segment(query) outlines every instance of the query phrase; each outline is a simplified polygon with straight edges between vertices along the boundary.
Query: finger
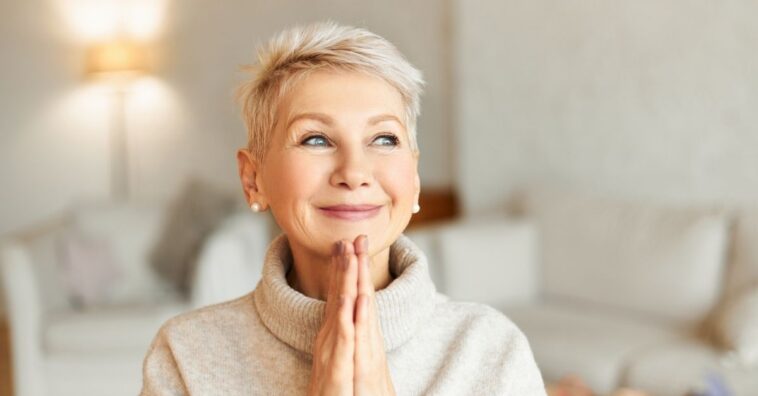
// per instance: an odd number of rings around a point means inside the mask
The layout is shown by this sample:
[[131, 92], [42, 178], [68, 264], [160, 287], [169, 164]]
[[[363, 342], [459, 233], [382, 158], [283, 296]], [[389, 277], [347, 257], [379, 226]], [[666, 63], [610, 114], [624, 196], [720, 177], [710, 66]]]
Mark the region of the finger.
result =
[[368, 245], [368, 239], [366, 235], [360, 235], [354, 242], [358, 263], [358, 295], [356, 299], [356, 308], [355, 319], [357, 347], [367, 341], [370, 322], [369, 318], [371, 314], [371, 301], [374, 296], [374, 288], [369, 266]]
[[356, 238], [353, 243], [356, 255], [365, 254], [369, 253], [368, 252], [368, 239], [367, 235], [363, 234], [362, 234], [357, 237]]
[[361, 235], [354, 240], [354, 245], [358, 262], [358, 280], [357, 289], [358, 296], [363, 295], [367, 297], [369, 303], [373, 297], [375, 292], [370, 269], [370, 259], [368, 253], [368, 239], [366, 235]]
[[329, 271], [330, 272], [329, 279], [329, 287], [327, 292], [325, 314], [328, 316], [332, 315], [337, 310], [338, 306], [339, 287], [342, 281], [341, 279], [343, 271], [341, 268], [342, 266], [342, 260], [343, 256], [342, 251], [344, 248], [344, 241], [341, 240], [334, 243], [332, 251], [331, 261]]
[[370, 323], [369, 318], [370, 313], [369, 298], [364, 294], [359, 294], [355, 303], [355, 324], [356, 338], [360, 340], [364, 340], [368, 338], [368, 332]]
[[[341, 283], [339, 288], [337, 300], [338, 308], [336, 319], [337, 323], [336, 328], [336, 342], [334, 346], [335, 355], [337, 363], [352, 366], [353, 359], [355, 351], [355, 328], [353, 322], [353, 316], [355, 304], [355, 297], [357, 270], [357, 260], [353, 254], [348, 255], [343, 255], [341, 259], [344, 265], [342, 272]], [[348, 248], [344, 250], [352, 252], [352, 249]]]
[[355, 300], [357, 292], [357, 283], [358, 269], [357, 258], [354, 254], [352, 244], [344, 243], [345, 247], [343, 261], [346, 265], [344, 269], [340, 287], [339, 295], [340, 307], [339, 311], [340, 321], [344, 326], [352, 328], [354, 321], [354, 312]]
[[366, 357], [371, 346], [370, 347], [369, 327], [367, 317], [368, 313], [367, 308], [368, 307], [367, 300], [365, 295], [359, 295], [356, 301], [355, 343], [354, 344], [354, 361], [356, 374], [361, 374], [364, 370], [366, 363]]

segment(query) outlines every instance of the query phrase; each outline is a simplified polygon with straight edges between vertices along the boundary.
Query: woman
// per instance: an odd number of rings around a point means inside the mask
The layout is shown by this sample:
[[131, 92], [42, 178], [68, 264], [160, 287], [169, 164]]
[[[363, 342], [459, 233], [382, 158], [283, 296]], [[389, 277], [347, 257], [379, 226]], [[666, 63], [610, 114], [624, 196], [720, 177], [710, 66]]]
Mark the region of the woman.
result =
[[270, 210], [284, 233], [272, 242], [265, 258], [262, 280], [251, 293], [235, 300], [182, 314], [164, 324], [153, 342], [144, 363], [143, 395], [227, 395], [282, 394], [340, 395], [358, 394], [545, 395], [544, 386], [525, 337], [503, 314], [484, 305], [452, 302], [434, 290], [423, 253], [401, 234], [419, 205], [418, 149], [415, 134], [423, 77], [388, 41], [366, 30], [323, 23], [282, 32], [260, 51], [254, 78], [240, 90], [249, 138], [248, 148], [239, 151], [237, 156], [243, 191], [254, 213]]

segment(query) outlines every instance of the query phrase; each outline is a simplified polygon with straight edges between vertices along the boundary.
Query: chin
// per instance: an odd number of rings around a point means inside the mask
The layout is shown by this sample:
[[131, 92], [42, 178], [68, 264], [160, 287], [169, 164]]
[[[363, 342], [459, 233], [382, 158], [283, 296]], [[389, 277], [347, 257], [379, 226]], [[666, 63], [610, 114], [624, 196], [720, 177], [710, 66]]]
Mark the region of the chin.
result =
[[378, 228], [374, 227], [360, 226], [350, 227], [345, 226], [341, 227], [332, 227], [327, 236], [322, 236], [322, 246], [319, 250], [330, 254], [334, 243], [339, 240], [346, 240], [352, 242], [360, 235], [364, 234], [367, 235], [369, 244], [369, 252], [372, 254], [387, 247], [399, 237], [399, 234], [392, 236], [381, 230], [386, 230], [387, 226]]

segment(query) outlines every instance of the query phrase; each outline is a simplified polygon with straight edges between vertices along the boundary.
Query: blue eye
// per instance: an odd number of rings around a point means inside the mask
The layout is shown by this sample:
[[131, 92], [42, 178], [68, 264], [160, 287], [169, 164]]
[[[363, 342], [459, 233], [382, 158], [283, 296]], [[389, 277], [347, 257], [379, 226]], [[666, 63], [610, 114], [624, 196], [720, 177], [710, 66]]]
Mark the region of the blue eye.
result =
[[[318, 147], [330, 147], [331, 143], [328, 138], [322, 135], [312, 135], [303, 139], [300, 144], [305, 146]], [[384, 147], [393, 147], [398, 146], [400, 142], [398, 137], [392, 134], [385, 134], [379, 136], [374, 139], [373, 144]]]
[[328, 147], [329, 146], [329, 142], [324, 136], [318, 135], [314, 135], [306, 138], [300, 143], [304, 145], [307, 146]]
[[390, 134], [386, 134], [384, 135], [379, 136], [374, 140], [381, 146], [386, 146], [390, 147], [397, 146], [399, 143], [399, 139], [395, 136]]

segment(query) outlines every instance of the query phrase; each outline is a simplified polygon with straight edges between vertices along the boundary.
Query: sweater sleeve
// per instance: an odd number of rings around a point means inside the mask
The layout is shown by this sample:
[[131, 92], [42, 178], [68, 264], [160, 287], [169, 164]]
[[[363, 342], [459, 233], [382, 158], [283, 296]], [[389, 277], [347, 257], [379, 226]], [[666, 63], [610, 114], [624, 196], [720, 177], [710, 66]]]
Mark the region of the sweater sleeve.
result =
[[475, 351], [476, 360], [469, 361], [473, 368], [472, 377], [478, 375], [479, 379], [471, 390], [472, 394], [502, 395], [513, 396], [546, 396], [546, 391], [543, 380], [526, 337], [522, 331], [502, 313], [488, 306], [482, 306], [483, 310], [473, 321], [470, 333], [466, 335], [469, 348]]
[[145, 358], [143, 366], [143, 385], [139, 396], [180, 396], [189, 395], [173, 353], [167, 340], [165, 325], [158, 333], [152, 343]]
[[526, 337], [517, 326], [501, 312], [483, 304], [467, 303], [449, 303], [437, 315], [446, 318], [447, 326], [436, 326], [437, 331], [447, 333], [443, 338], [445, 347], [442, 362], [437, 370], [434, 383], [421, 393], [439, 395], [487, 395], [510, 396], [545, 396], [546, 392], [541, 375]]
[[499, 370], [501, 381], [499, 390], [491, 394], [518, 395], [546, 395], [546, 391], [543, 380], [526, 337], [514, 324], [510, 332], [510, 339], [504, 344], [506, 345], [502, 351], [497, 366]]

